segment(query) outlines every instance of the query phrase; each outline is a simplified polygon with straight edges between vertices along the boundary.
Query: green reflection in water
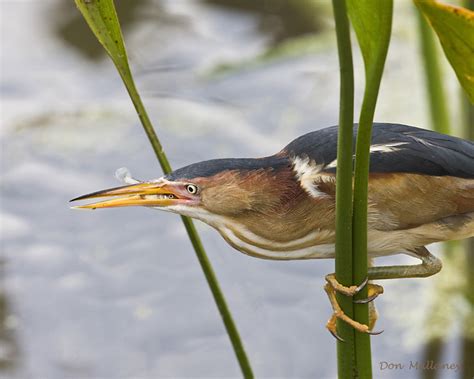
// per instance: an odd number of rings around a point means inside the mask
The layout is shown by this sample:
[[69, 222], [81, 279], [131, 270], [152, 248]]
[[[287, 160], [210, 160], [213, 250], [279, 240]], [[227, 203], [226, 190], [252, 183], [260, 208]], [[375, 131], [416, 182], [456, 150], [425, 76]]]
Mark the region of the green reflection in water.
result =
[[[59, 0], [55, 6], [56, 8], [53, 19], [56, 23], [54, 26], [54, 31], [57, 37], [65, 42], [70, 46], [76, 49], [86, 58], [97, 62], [105, 56], [105, 51], [97, 41], [84, 21], [80, 13], [77, 9], [73, 1], [67, 1]], [[154, 4], [151, 12], [146, 12], [150, 7], [150, 0], [131, 1], [129, 0], [115, 0], [116, 9], [119, 16], [123, 32], [126, 34], [126, 31], [132, 28], [134, 24], [141, 23], [145, 19], [152, 17], [160, 18], [165, 17], [162, 6], [158, 3]]]
[[[21, 353], [16, 333], [17, 321], [10, 308], [10, 301], [4, 288], [0, 284], [0, 371], [6, 374], [15, 370], [19, 365], [21, 357]], [[3, 268], [4, 262], [0, 262], [0, 279], [4, 277]]]
[[[322, 30], [323, 25], [322, 21], [327, 14], [327, 7], [324, 3], [313, 0], [300, 0], [296, 1], [288, 0], [201, 0], [212, 6], [223, 7], [233, 10], [251, 13], [258, 16], [258, 27], [257, 31], [269, 37], [269, 43], [271, 47], [277, 46], [281, 42], [292, 38], [314, 34]], [[104, 56], [104, 51], [95, 39], [81, 17], [73, 2], [60, 1], [55, 4], [54, 19], [54, 32], [57, 37], [76, 49], [85, 57], [93, 61], [100, 61]], [[115, 0], [115, 5], [120, 19], [122, 30], [125, 35], [133, 26], [150, 20], [157, 25], [176, 25], [181, 28], [188, 24], [188, 20], [183, 17], [168, 13], [160, 1], [144, 0], [139, 1], [121, 0]]]
[[[472, 379], [474, 375], [474, 239], [472, 238], [464, 243], [458, 241], [447, 244], [447, 248], [442, 257], [443, 265], [443, 274], [435, 278], [435, 283], [431, 295], [431, 303], [425, 322], [427, 341], [423, 351], [422, 362], [431, 361], [438, 363], [446, 363], [443, 357], [445, 350], [445, 344], [449, 341], [456, 323], [461, 324], [460, 349], [460, 356], [455, 358], [454, 363], [461, 364], [461, 370], [458, 377]], [[422, 370], [421, 377], [425, 379], [433, 379], [442, 376], [439, 370]]]
[[240, 0], [203, 0], [207, 3], [241, 11], [252, 13], [257, 15], [259, 19], [258, 30], [262, 33], [270, 36], [270, 44], [274, 46], [287, 39], [315, 33], [319, 32], [322, 28], [322, 13], [321, 9], [325, 6], [324, 2], [312, 0]]

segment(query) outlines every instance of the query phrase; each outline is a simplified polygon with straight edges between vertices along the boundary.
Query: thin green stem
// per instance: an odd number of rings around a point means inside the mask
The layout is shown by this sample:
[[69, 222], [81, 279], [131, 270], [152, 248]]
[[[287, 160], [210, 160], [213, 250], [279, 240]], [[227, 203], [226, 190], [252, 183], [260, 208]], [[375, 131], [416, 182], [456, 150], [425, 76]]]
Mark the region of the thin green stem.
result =
[[[332, 0], [333, 5], [338, 49], [340, 72], [340, 97], [337, 166], [336, 183], [336, 255], [335, 264], [337, 281], [346, 286], [353, 285], [352, 260], [352, 196], [353, 122], [354, 98], [354, 80], [350, 32], [345, 0]], [[345, 342], [337, 341], [338, 374], [339, 378], [353, 378], [355, 371], [354, 329], [342, 321], [337, 320], [337, 326], [338, 334], [343, 338]], [[337, 300], [345, 314], [353, 318], [353, 303], [351, 298], [337, 294]]]
[[[112, 0], [76, 0], [76, 4], [96, 37], [108, 53], [116, 67], [123, 81], [160, 165], [165, 173], [170, 173], [172, 169], [161, 144], [149, 118], [140, 96], [135, 85], [128, 61], [125, 47], [116, 11]], [[191, 219], [182, 217], [185, 227], [217, 306], [230, 339], [244, 378], [254, 378], [253, 373], [247, 357], [240, 337], [226, 302], [211, 264], [206, 254], [198, 234]]]
[[134, 82], [130, 77], [124, 76], [118, 66], [118, 70], [128, 92], [147, 136], [163, 171], [166, 175], [172, 171], [171, 166], [162, 146], [150, 120]]
[[218, 283], [218, 280], [203, 247], [200, 239], [195, 228], [194, 224], [190, 218], [181, 216], [182, 219], [206, 278], [225, 326], [241, 369], [244, 378], [249, 379], [254, 378], [253, 372], [247, 356], [238, 331], [233, 320], [232, 314], [229, 310], [222, 292]]
[[[193, 222], [189, 217], [181, 217], [204, 274], [224, 324], [240, 366], [244, 378], [253, 378], [254, 376], [240, 336], [219, 284], [218, 280], [212, 267]], [[138, 115], [157, 158], [165, 174], [172, 172], [170, 164], [156, 133], [153, 127], [133, 81], [121, 75], [122, 78], [129, 93]]]
[[[209, 260], [193, 222], [190, 218], [182, 216], [181, 217], [204, 274], [228, 334], [240, 366], [242, 372], [245, 378], [254, 378], [251, 367], [238, 331], [219, 284], [217, 277]], [[170, 164], [153, 127], [143, 104], [133, 81], [127, 80], [122, 76], [124, 82], [129, 93], [138, 115], [157, 158], [165, 174], [172, 172]]]

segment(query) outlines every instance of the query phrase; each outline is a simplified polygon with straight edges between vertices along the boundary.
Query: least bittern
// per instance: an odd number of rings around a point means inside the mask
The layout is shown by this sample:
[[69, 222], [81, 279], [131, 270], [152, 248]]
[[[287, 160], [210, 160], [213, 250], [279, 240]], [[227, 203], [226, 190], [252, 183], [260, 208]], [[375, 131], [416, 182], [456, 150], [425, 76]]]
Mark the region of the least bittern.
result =
[[[214, 227], [231, 246], [244, 253], [255, 257], [278, 260], [335, 258], [335, 176], [338, 127], [329, 127], [299, 137], [273, 156], [253, 159], [218, 159], [191, 164], [158, 179], [92, 193], [75, 199], [80, 200], [103, 197], [112, 199], [76, 207], [86, 209], [132, 206], [151, 207], [198, 219]], [[416, 265], [369, 267], [367, 280], [425, 277], [433, 275], [441, 270], [441, 261], [430, 253], [425, 246], [435, 242], [462, 239], [474, 236], [474, 143], [469, 141], [405, 125], [374, 123], [371, 148], [369, 190], [368, 248], [369, 258], [398, 254], [407, 254], [422, 260]], [[359, 331], [369, 333], [375, 321], [373, 312], [370, 327], [356, 322], [342, 313], [335, 298], [336, 291], [349, 296], [356, 294], [368, 281], [359, 286], [345, 287], [336, 282], [334, 274], [329, 274], [325, 288], [335, 312], [326, 326], [336, 336], [335, 317], [341, 318]], [[368, 301], [384, 291], [381, 286], [370, 284]]]

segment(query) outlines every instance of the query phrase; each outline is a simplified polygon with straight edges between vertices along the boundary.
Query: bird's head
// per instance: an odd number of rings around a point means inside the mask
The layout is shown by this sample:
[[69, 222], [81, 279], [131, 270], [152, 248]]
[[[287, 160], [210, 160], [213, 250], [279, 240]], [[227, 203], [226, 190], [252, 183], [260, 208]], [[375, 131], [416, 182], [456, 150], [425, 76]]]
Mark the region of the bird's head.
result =
[[273, 156], [268, 158], [252, 159], [223, 159], [200, 162], [184, 167], [158, 179], [120, 187], [103, 190], [75, 198], [71, 201], [101, 198], [108, 198], [102, 201], [75, 207], [82, 209], [93, 209], [132, 206], [142, 206], [160, 209], [199, 219], [212, 224], [212, 216], [228, 216], [232, 217], [247, 212], [266, 212], [280, 205], [283, 196], [288, 196], [289, 188], [294, 186], [294, 178], [287, 159], [282, 157]]

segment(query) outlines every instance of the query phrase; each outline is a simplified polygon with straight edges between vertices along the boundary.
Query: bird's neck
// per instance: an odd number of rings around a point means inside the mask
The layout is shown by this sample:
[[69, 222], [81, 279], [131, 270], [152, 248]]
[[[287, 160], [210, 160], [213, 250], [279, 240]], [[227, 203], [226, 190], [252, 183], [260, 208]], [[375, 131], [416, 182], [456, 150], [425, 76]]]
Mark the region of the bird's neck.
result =
[[[302, 187], [292, 168], [288, 167], [275, 171], [260, 171], [242, 178], [238, 176], [231, 183], [237, 183], [235, 191], [227, 190], [225, 194], [241, 191], [241, 196], [237, 196], [234, 201], [239, 203], [236, 212], [219, 212], [220, 208], [214, 208], [202, 218], [193, 215], [217, 229], [230, 245], [247, 254], [273, 259], [292, 259], [320, 257], [334, 253], [334, 199], [332, 195], [313, 197]], [[213, 200], [222, 195], [221, 191], [212, 195]], [[315, 246], [323, 246], [323, 251], [314, 249]]]
[[[334, 200], [330, 198], [313, 199], [303, 191], [292, 198], [282, 197], [279, 206], [270, 208], [265, 211], [257, 212], [250, 211], [231, 218], [231, 220], [246, 230], [260, 237], [270, 240], [283, 243], [305, 238], [314, 233], [324, 233], [323, 231], [328, 231], [333, 232], [335, 227], [334, 212]], [[332, 233], [326, 233], [328, 236]]]
[[228, 243], [238, 250], [249, 255], [261, 258], [282, 260], [291, 259], [330, 258], [334, 256], [334, 219], [332, 215], [330, 203], [317, 202], [309, 197], [299, 201], [295, 207], [290, 204], [283, 204], [279, 210], [274, 210], [267, 216], [261, 213], [252, 213], [231, 217], [226, 217], [214, 226]]

